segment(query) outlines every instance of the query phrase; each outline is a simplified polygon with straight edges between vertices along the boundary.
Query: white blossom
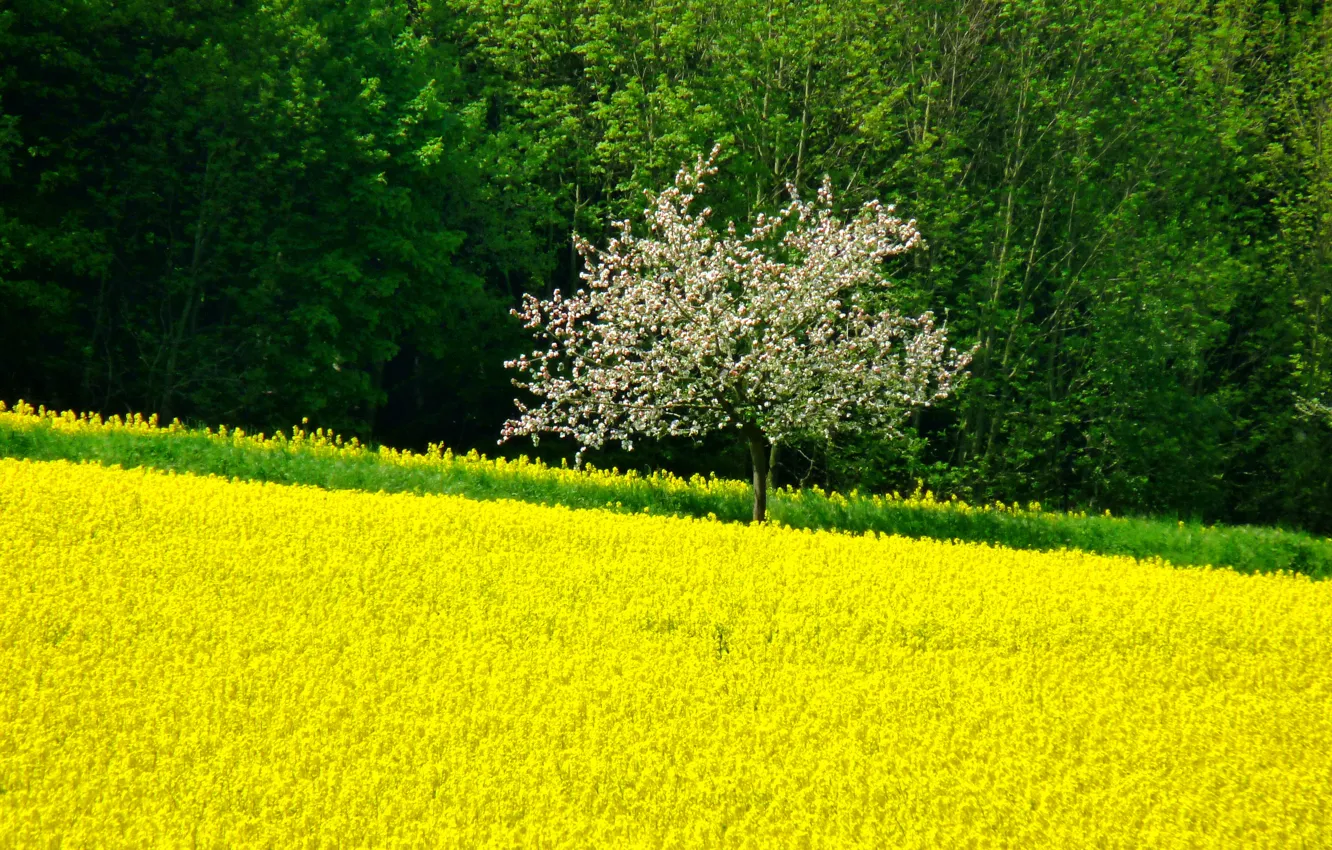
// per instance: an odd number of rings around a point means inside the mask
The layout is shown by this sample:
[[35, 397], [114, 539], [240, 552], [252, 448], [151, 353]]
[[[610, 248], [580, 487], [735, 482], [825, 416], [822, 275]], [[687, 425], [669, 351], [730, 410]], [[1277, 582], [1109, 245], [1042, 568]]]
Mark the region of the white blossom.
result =
[[912, 319], [891, 308], [869, 312], [864, 295], [889, 288], [881, 269], [884, 260], [922, 244], [915, 222], [897, 218], [893, 206], [870, 200], [848, 221], [835, 216], [831, 184], [826, 177], [815, 201], [805, 202], [790, 185], [791, 203], [774, 215], [759, 214], [748, 234], [741, 235], [732, 223], [720, 234], [710, 226], [711, 209], [692, 210], [719, 153], [715, 147], [709, 157], [679, 171], [672, 187], [648, 199], [645, 235], [636, 235], [628, 219], [614, 224], [617, 234], [601, 252], [575, 234], [575, 247], [585, 261], [584, 287], [567, 296], [556, 290], [548, 301], [526, 294], [517, 314], [538, 337], [551, 343], [505, 364], [524, 376], [513, 382], [544, 401], [534, 410], [517, 401], [519, 415], [503, 425], [503, 439], [548, 432], [574, 439], [582, 451], [616, 440], [629, 449], [631, 437], [700, 436], [718, 429], [739, 430], [746, 440], [783, 441], [797, 435], [867, 430], [894, 436], [911, 408], [928, 405], [952, 393], [971, 356], [947, 347], [945, 331], [929, 312]]

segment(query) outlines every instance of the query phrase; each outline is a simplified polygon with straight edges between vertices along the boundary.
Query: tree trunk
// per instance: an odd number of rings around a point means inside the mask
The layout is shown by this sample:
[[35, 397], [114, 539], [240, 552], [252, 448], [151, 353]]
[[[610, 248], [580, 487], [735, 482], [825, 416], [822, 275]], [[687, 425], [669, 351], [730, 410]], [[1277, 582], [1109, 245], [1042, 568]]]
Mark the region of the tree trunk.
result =
[[753, 522], [764, 522], [766, 518], [769, 460], [767, 440], [759, 429], [751, 426], [745, 429], [744, 433], [748, 441], [753, 467], [753, 489], [754, 493]]

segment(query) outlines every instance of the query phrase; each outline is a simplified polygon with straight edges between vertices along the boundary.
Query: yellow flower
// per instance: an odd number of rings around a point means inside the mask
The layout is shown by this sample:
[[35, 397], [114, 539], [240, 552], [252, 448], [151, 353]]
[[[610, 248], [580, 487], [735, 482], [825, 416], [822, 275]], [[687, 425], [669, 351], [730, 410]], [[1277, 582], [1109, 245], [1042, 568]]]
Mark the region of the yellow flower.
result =
[[451, 497], [333, 491], [75, 464], [0, 461], [0, 846], [332, 846], [1139, 847], [1322, 847], [1332, 843], [1332, 668], [1332, 581], [1171, 568], [1157, 561], [788, 529]]

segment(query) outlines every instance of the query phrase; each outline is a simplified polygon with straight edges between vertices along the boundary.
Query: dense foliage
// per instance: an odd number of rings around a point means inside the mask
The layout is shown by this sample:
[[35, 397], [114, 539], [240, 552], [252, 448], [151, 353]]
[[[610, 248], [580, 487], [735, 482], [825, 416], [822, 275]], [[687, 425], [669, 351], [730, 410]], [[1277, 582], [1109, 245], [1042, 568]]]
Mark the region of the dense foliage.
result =
[[[271, 434], [247, 433], [242, 429], [188, 429], [177, 421], [161, 426], [155, 417], [111, 417], [21, 408], [8, 412], [0, 402], [0, 457], [80, 461], [267, 482], [375, 492], [460, 495], [483, 500], [500, 499], [629, 513], [751, 521], [753, 490], [744, 481], [696, 475], [686, 478], [659, 471], [644, 475], [628, 470], [551, 466], [524, 456], [489, 458], [474, 451], [463, 456], [434, 445], [424, 453], [365, 445], [321, 429], [312, 432], [298, 426]], [[940, 500], [928, 491], [900, 494], [827, 493], [816, 485], [806, 489], [780, 487], [771, 493], [769, 520], [789, 528], [885, 534], [982, 543], [1031, 550], [1076, 549], [1095, 553], [1163, 560], [1177, 566], [1222, 566], [1244, 573], [1292, 572], [1318, 579], [1332, 579], [1332, 539], [1265, 527], [1219, 525], [1050, 510], [1038, 504], [970, 505], [955, 498]]]
[[1184, 570], [1075, 552], [1040, 554], [978, 546], [820, 533], [435, 496], [367, 494], [3, 458], [0, 472], [0, 774], [0, 845], [98, 847], [130, 841], [187, 846], [898, 847], [1324, 847], [1332, 833], [1327, 776], [1332, 764], [1332, 632], [1325, 627], [1332, 585], [1300, 578]]
[[135, 403], [161, 412], [263, 422], [301, 410], [338, 426], [370, 429], [387, 396], [388, 364], [398, 358], [453, 364], [470, 381], [477, 333], [505, 309], [461, 259], [469, 218], [471, 171], [456, 151], [466, 138], [456, 57], [410, 30], [408, 12], [376, 2], [238, 4], [228, 0], [54, 3], [19, 0], [0, 14], [0, 53], [5, 56], [0, 104], [9, 133], [0, 163], [4, 202], [0, 215], [0, 332], [7, 342], [0, 383], [38, 398], [75, 398], [104, 410]]
[[[780, 461], [778, 479], [877, 489], [927, 484], [974, 501], [1038, 499], [1063, 507], [1286, 523], [1332, 532], [1332, 422], [1298, 400], [1332, 398], [1332, 8], [1320, 0], [960, 0], [799, 2], [795, 0], [354, 0], [280, 0], [272, 3], [12, 0], [0, 17], [0, 397], [110, 412], [140, 410], [271, 428], [311, 415], [320, 423], [403, 444], [491, 445], [514, 408], [501, 362], [522, 350], [521, 328], [505, 312], [522, 297], [577, 282], [574, 229], [601, 244], [609, 221], [641, 213], [642, 194], [719, 140], [730, 152], [709, 192], [719, 222], [777, 209], [787, 179], [809, 192], [826, 172], [848, 209], [879, 196], [919, 223], [927, 245], [891, 269], [904, 312], [944, 307], [958, 348], [980, 344], [966, 393], [915, 418], [904, 440], [793, 444]], [[640, 445], [640, 462], [738, 474], [748, 458], [730, 446]]]

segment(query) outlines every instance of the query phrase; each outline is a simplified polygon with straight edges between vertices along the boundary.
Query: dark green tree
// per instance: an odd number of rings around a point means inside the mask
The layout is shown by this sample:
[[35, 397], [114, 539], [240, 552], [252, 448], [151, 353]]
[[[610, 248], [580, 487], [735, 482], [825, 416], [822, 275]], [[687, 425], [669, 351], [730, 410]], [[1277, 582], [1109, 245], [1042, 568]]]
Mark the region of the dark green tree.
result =
[[458, 86], [457, 62], [413, 29], [407, 8], [393, 3], [304, 0], [260, 5], [204, 0], [181, 4], [85, 2], [66, 4], [21, 0], [4, 17], [4, 165], [5, 201], [0, 211], [0, 279], [11, 348], [21, 353], [7, 360], [6, 391], [60, 404], [107, 410], [134, 408], [270, 426], [312, 416], [324, 424], [365, 433], [386, 397], [385, 369], [407, 345], [418, 359], [446, 360], [501, 308], [463, 257], [472, 180], [465, 159], [466, 126], [452, 102]]

